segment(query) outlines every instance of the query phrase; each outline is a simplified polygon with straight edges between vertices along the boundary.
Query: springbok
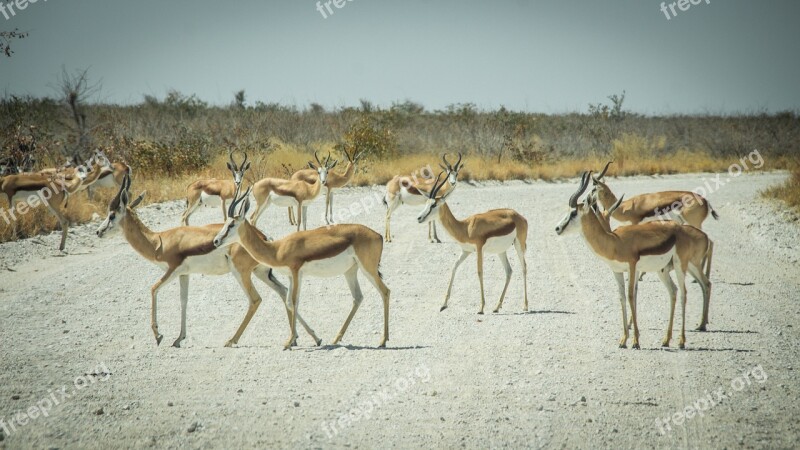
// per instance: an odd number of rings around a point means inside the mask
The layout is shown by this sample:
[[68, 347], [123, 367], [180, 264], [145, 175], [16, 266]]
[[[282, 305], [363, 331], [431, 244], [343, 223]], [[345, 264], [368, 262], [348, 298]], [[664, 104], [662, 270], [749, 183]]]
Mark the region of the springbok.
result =
[[233, 175], [233, 180], [206, 179], [195, 181], [187, 187], [187, 193], [186, 208], [181, 219], [182, 226], [188, 226], [189, 217], [201, 206], [217, 206], [221, 205], [223, 214], [223, 220], [227, 219], [227, 208], [226, 201], [232, 199], [234, 196], [236, 186], [242, 183], [245, 171], [250, 167], [246, 152], [241, 164], [237, 164], [233, 157], [233, 153], [230, 151], [227, 167]]
[[[622, 312], [623, 335], [619, 343], [620, 349], [627, 346], [628, 333], [624, 273], [629, 273], [627, 299], [631, 310], [633, 325], [633, 348], [640, 349], [637, 317], [636, 292], [638, 273], [644, 271], [657, 273], [669, 292], [671, 301], [669, 325], [662, 346], [670, 346], [676, 297], [675, 286], [669, 277], [670, 265], [674, 268], [681, 294], [682, 314], [681, 335], [679, 341], [680, 348], [685, 348], [685, 321], [686, 291], [685, 278], [687, 273], [698, 280], [703, 292], [705, 317], [710, 299], [711, 283], [702, 271], [704, 259], [711, 250], [710, 241], [704, 232], [692, 226], [670, 221], [659, 221], [619, 227], [612, 232], [603, 224], [593, 195], [589, 195], [583, 204], [578, 204], [578, 199], [587, 190], [591, 177], [591, 172], [585, 172], [582, 177], [580, 187], [569, 199], [569, 211], [556, 227], [556, 233], [561, 235], [565, 232], [579, 230], [590, 248], [596, 256], [607, 264], [614, 274], [618, 287]], [[611, 214], [619, 205], [612, 205]]]
[[[89, 184], [96, 182], [103, 167], [97, 163], [87, 175], [85, 167], [76, 168], [75, 175], [69, 178], [62, 174], [48, 175], [37, 173], [26, 173], [6, 176], [0, 180], [0, 189], [6, 195], [9, 205], [9, 212], [12, 217], [13, 235], [17, 236], [17, 220], [14, 214], [15, 210], [20, 214], [43, 203], [59, 222], [62, 232], [59, 248], [60, 252], [64, 250], [70, 221], [64, 216], [69, 196], [77, 192], [83, 182]], [[18, 206], [21, 202], [23, 206]]]
[[[385, 221], [385, 242], [392, 242], [392, 236], [390, 226], [391, 215], [400, 205], [405, 204], [413, 206], [419, 206], [425, 204], [428, 198], [425, 192], [431, 190], [434, 186], [434, 178], [420, 180], [414, 177], [396, 175], [386, 185], [386, 193], [383, 202], [387, 209]], [[449, 190], [455, 187], [459, 171], [464, 167], [461, 153], [458, 153], [458, 160], [454, 166], [447, 161], [446, 154], [441, 155], [443, 163], [439, 166], [448, 173], [447, 181], [449, 185], [445, 190]], [[437, 233], [435, 221], [430, 221], [428, 227], [428, 238], [430, 243], [440, 243]]]
[[352, 309], [333, 342], [335, 346], [343, 337], [363, 298], [357, 276], [359, 270], [381, 294], [383, 302], [384, 320], [383, 336], [378, 347], [385, 347], [388, 338], [389, 308], [390, 291], [383, 282], [379, 267], [383, 249], [382, 237], [374, 231], [360, 224], [344, 224], [318, 228], [310, 231], [300, 231], [275, 241], [266, 241], [256, 227], [245, 218], [250, 205], [249, 189], [241, 196], [237, 196], [229, 208], [227, 221], [214, 239], [214, 246], [219, 248], [238, 243], [246, 249], [255, 260], [290, 277], [290, 335], [285, 345], [288, 350], [293, 346], [297, 335], [294, 317], [299, 317], [298, 310], [300, 284], [305, 277], [330, 277], [344, 275], [353, 297]]
[[338, 163], [337, 159], [331, 162], [330, 153], [323, 164], [315, 152], [316, 166], [312, 161], [308, 162], [309, 167], [317, 172], [317, 178], [312, 183], [300, 180], [290, 180], [274, 178], [264, 178], [253, 185], [252, 191], [256, 201], [256, 209], [250, 217], [250, 222], [255, 225], [260, 217], [270, 204], [274, 203], [279, 206], [296, 207], [298, 212], [297, 231], [300, 231], [301, 223], [304, 230], [307, 229], [307, 214], [308, 204], [319, 196], [322, 188], [327, 184], [328, 172]]
[[[654, 220], [676, 220], [680, 223], [687, 223], [699, 229], [710, 213], [714, 219], [718, 220], [719, 216], [705, 197], [690, 191], [664, 191], [652, 193], [637, 195], [621, 203], [612, 215], [614, 219], [622, 223], [636, 224]], [[613, 161], [609, 161], [597, 176], [592, 176], [593, 190], [603, 207], [608, 210], [618, 200], [616, 196], [603, 181], [604, 177]], [[710, 277], [711, 263], [711, 256], [705, 262], [704, 269], [707, 277]], [[713, 240], [711, 244], [713, 250]]]
[[[351, 180], [355, 172], [357, 161], [363, 157], [364, 152], [353, 152], [352, 157], [345, 148], [343, 152], [348, 160], [348, 164], [345, 169], [344, 173], [340, 175], [332, 171], [328, 172], [326, 186], [325, 185], [326, 197], [325, 202], [326, 206], [324, 219], [326, 224], [333, 224], [333, 190], [346, 186]], [[310, 183], [316, 182], [318, 178], [318, 172], [313, 168], [308, 168], [297, 171], [291, 176], [290, 180], [301, 180]], [[288, 211], [289, 215], [290, 224], [296, 225], [293, 208], [289, 207]]]
[[430, 222], [436, 218], [441, 222], [445, 229], [457, 242], [463, 251], [453, 267], [443, 306], [440, 311], [446, 309], [456, 271], [463, 261], [472, 253], [477, 253], [477, 270], [481, 291], [481, 306], [478, 314], [483, 314], [484, 304], [483, 257], [484, 253], [497, 254], [505, 270], [506, 276], [505, 284], [498, 303], [493, 312], [497, 313], [502, 306], [510, 280], [512, 272], [507, 256], [508, 249], [513, 245], [519, 258], [523, 273], [524, 305], [523, 310], [528, 312], [527, 283], [527, 267], [525, 258], [528, 224], [525, 218], [512, 209], [497, 209], [470, 216], [463, 221], [455, 218], [446, 202], [450, 194], [454, 191], [454, 186], [441, 195], [437, 196], [447, 179], [439, 183], [442, 172], [437, 177], [430, 192], [425, 193], [427, 201], [418, 217], [418, 223]]
[[[179, 227], [160, 232], [154, 232], [141, 222], [134, 209], [142, 200], [145, 192], [129, 203], [130, 176], [125, 175], [119, 191], [109, 206], [107, 216], [96, 231], [97, 236], [101, 238], [113, 235], [121, 230], [125, 238], [138, 254], [167, 271], [151, 288], [151, 327], [158, 346], [164, 337], [158, 332], [157, 315], [157, 295], [161, 288], [178, 278], [180, 283], [181, 311], [181, 328], [179, 336], [172, 345], [178, 348], [186, 337], [186, 331], [189, 278], [191, 274], [215, 275], [232, 274], [247, 296], [249, 305], [246, 315], [234, 335], [224, 346], [230, 347], [236, 344], [260, 305], [261, 298], [252, 283], [253, 274], [279, 295], [286, 309], [286, 289], [273, 275], [271, 269], [258, 263], [240, 246], [236, 245], [222, 249], [213, 246], [213, 239], [224, 225], [214, 224], [198, 227]], [[298, 314], [301, 324], [318, 346], [322, 342]], [[256, 231], [261, 238], [265, 238], [260, 232]]]

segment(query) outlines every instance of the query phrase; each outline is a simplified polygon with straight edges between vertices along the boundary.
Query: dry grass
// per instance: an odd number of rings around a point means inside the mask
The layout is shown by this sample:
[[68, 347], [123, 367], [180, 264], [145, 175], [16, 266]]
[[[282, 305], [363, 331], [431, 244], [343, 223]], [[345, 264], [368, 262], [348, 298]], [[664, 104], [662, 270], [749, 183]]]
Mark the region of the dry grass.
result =
[[763, 193], [764, 196], [770, 198], [776, 198], [784, 202], [790, 207], [800, 211], [800, 160], [797, 160], [792, 163], [791, 176], [784, 184], [767, 189]]
[[[725, 171], [735, 161], [710, 155], [705, 152], [684, 150], [665, 155], [658, 140], [649, 141], [633, 136], [624, 135], [622, 139], [614, 141], [611, 156], [615, 161], [608, 174], [615, 176]], [[510, 159], [499, 162], [493, 157], [464, 156], [465, 167], [461, 173], [463, 181], [540, 179], [549, 181], [579, 176], [585, 169], [600, 170], [609, 156], [555, 159], [529, 164]], [[147, 191], [145, 204], [185, 198], [187, 185], [198, 179], [205, 178], [227, 179], [231, 175], [226, 167], [227, 155], [218, 156], [207, 168], [195, 173], [178, 176], [147, 176], [141, 173], [134, 173], [132, 192]], [[397, 174], [424, 176], [429, 172], [435, 176], [440, 170], [440, 155], [413, 154], [380, 161], [368, 158], [361, 163], [350, 185], [357, 186], [384, 184]], [[286, 178], [289, 172], [307, 167], [307, 162], [314, 159], [313, 154], [279, 143], [271, 153], [252, 152], [249, 156], [253, 166], [247, 178], [250, 183], [267, 176]], [[98, 216], [105, 217], [108, 204], [115, 193], [109, 188], [98, 192], [92, 202], [88, 200], [86, 193], [82, 192], [70, 198], [66, 216], [74, 223], [85, 223]], [[19, 237], [27, 237], [57, 229], [57, 221], [45, 208], [41, 207], [19, 218]], [[767, 191], [765, 195], [778, 197], [795, 207], [800, 206], [800, 164], [796, 164], [793, 177], [787, 184]], [[316, 146], [321, 158], [329, 152], [341, 161], [335, 170], [343, 171], [346, 164], [345, 156], [336, 152], [331, 143]], [[0, 241], [4, 242], [13, 239], [12, 226], [0, 218]], [[781, 158], [768, 159], [764, 169], [785, 168], [789, 163]]]

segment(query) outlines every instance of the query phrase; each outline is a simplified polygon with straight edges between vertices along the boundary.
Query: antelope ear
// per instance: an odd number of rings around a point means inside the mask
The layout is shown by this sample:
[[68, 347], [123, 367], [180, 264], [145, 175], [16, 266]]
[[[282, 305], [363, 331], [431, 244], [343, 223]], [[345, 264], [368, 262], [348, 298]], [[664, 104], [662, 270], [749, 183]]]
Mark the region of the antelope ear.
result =
[[130, 208], [133, 209], [137, 207], [142, 201], [144, 198], [146, 194], [146, 191], [144, 191], [130, 204]]
[[129, 200], [129, 196], [127, 190], [122, 190], [121, 193], [120, 200], [123, 207], [127, 207]]
[[446, 167], [441, 163], [439, 163], [439, 165], [442, 169], [446, 171], [448, 170], [447, 167]]
[[228, 169], [235, 172], [236, 171], [235, 167], [230, 163], [232, 162], [227, 162], [227, 164], [226, 164]]
[[308, 166], [312, 169], [316, 170], [316, 168], [313, 162], [309, 161], [308, 164]]
[[251, 163], [249, 162], [250, 161], [246, 162], [242, 169], [242, 173], [243, 172], [247, 171], [250, 167]]

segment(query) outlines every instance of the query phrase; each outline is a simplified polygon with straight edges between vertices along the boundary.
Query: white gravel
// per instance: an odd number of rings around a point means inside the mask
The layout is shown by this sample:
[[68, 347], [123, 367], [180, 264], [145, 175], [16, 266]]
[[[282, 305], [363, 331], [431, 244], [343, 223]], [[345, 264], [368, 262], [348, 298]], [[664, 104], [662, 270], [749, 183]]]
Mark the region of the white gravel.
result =
[[[315, 348], [309, 336], [300, 334], [298, 351], [281, 351], [287, 333], [286, 316], [274, 293], [257, 284], [265, 300], [236, 349], [223, 348], [246, 311], [246, 299], [231, 276], [191, 278], [188, 335], [183, 348], [157, 347], [151, 333], [149, 289], [162, 272], [138, 256], [121, 237], [100, 241], [93, 235], [97, 223], [71, 229], [65, 257], [56, 250], [58, 233], [0, 245], [0, 444], [0, 448], [190, 447], [195, 448], [283, 447], [306, 448], [512, 447], [713, 448], [790, 448], [800, 442], [800, 278], [797, 216], [760, 197], [759, 191], [786, 178], [785, 172], [748, 174], [732, 180], [708, 197], [722, 219], [707, 221], [705, 229], [715, 241], [710, 332], [687, 332], [687, 351], [659, 348], [666, 325], [668, 302], [661, 284], [651, 275], [640, 284], [641, 351], [617, 348], [621, 317], [614, 281], [608, 269], [590, 253], [579, 236], [558, 238], [553, 229], [578, 181], [461, 184], [449, 202], [458, 218], [496, 207], [513, 207], [530, 221], [528, 252], [530, 313], [522, 314], [522, 281], [515, 258], [509, 258], [515, 270], [502, 313], [477, 316], [479, 297], [474, 256], [461, 267], [448, 310], [439, 312], [451, 266], [460, 251], [442, 230], [442, 244], [427, 244], [427, 227], [416, 224], [416, 207], [401, 207], [393, 217], [394, 242], [385, 246], [382, 267], [392, 293], [389, 349], [377, 350], [382, 321], [378, 292], [363, 282], [366, 297], [341, 346]], [[330, 343], [352, 304], [344, 279], [305, 280], [301, 300], [301, 312], [325, 343]], [[627, 194], [702, 186], [708, 174], [609, 179], [614, 191]], [[336, 209], [364, 202], [371, 210], [352, 218], [383, 233], [383, 209], [365, 188], [343, 189], [335, 198]], [[179, 330], [178, 283], [161, 290], [159, 318], [165, 344], [173, 341]], [[143, 207], [139, 215], [156, 230], [178, 225], [183, 201]], [[495, 305], [504, 279], [498, 259], [486, 260], [487, 309]], [[290, 231], [284, 208], [272, 208], [261, 218], [261, 229], [280, 237]], [[729, 398], [693, 416], [675, 414], [721, 388]], [[688, 322], [692, 330], [700, 318], [701, 296], [697, 284], [689, 285]], [[217, 208], [196, 213], [192, 223], [219, 221]], [[321, 224], [322, 201], [311, 206], [310, 224]], [[35, 406], [53, 398], [60, 400], [43, 418]], [[735, 390], [745, 371], [766, 375]], [[97, 381], [75, 391], [73, 381], [83, 374]], [[673, 416], [671, 430], [662, 434], [655, 420]], [[61, 400], [61, 387], [74, 395]]]

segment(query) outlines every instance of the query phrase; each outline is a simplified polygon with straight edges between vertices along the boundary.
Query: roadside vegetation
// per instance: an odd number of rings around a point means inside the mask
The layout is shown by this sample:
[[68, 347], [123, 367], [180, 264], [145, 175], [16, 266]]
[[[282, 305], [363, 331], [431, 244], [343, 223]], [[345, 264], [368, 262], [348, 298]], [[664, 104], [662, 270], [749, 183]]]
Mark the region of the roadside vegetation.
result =
[[[170, 91], [162, 99], [146, 95], [140, 104], [123, 106], [89, 102], [100, 88], [89, 83], [86, 72], [62, 73], [58, 98], [7, 97], [0, 100], [0, 162], [6, 164], [32, 154], [35, 170], [62, 165], [68, 159], [85, 160], [94, 149], [102, 149], [111, 161], [124, 161], [132, 167], [134, 191], [148, 190], [148, 203], [183, 198], [187, 184], [202, 177], [229, 178], [225, 163], [229, 151], [247, 152], [254, 165], [248, 175], [251, 182], [266, 176], [287, 177], [294, 171], [305, 167], [315, 152], [344, 160], [343, 151], [366, 151], [352, 185], [383, 184], [396, 174], [411, 174], [429, 166], [437, 173], [441, 153], [463, 153], [467, 164], [462, 174], [464, 180], [557, 179], [576, 176], [587, 168], [600, 168], [608, 160], [615, 160], [611, 175], [658, 174], [722, 171], [756, 148], [764, 156], [766, 170], [790, 168], [793, 155], [800, 155], [800, 117], [793, 112], [731, 116], [643, 116], [624, 111], [624, 94], [608, 96], [609, 103], [590, 104], [586, 113], [551, 115], [506, 110], [483, 111], [470, 104], [456, 104], [433, 112], [412, 101], [398, 102], [385, 109], [363, 99], [359, 106], [328, 110], [315, 103], [303, 108], [272, 103], [248, 102], [244, 91], [237, 92], [229, 106], [212, 106], [193, 95]], [[103, 216], [112, 192], [101, 192], [90, 202], [83, 192], [70, 202], [67, 215], [74, 222], [90, 221], [95, 213]], [[41, 208], [20, 219], [20, 236], [28, 236], [55, 228], [57, 221]], [[769, 191], [795, 206], [800, 204], [798, 167], [788, 185]], [[13, 238], [10, 225], [0, 219], [0, 242]]]

